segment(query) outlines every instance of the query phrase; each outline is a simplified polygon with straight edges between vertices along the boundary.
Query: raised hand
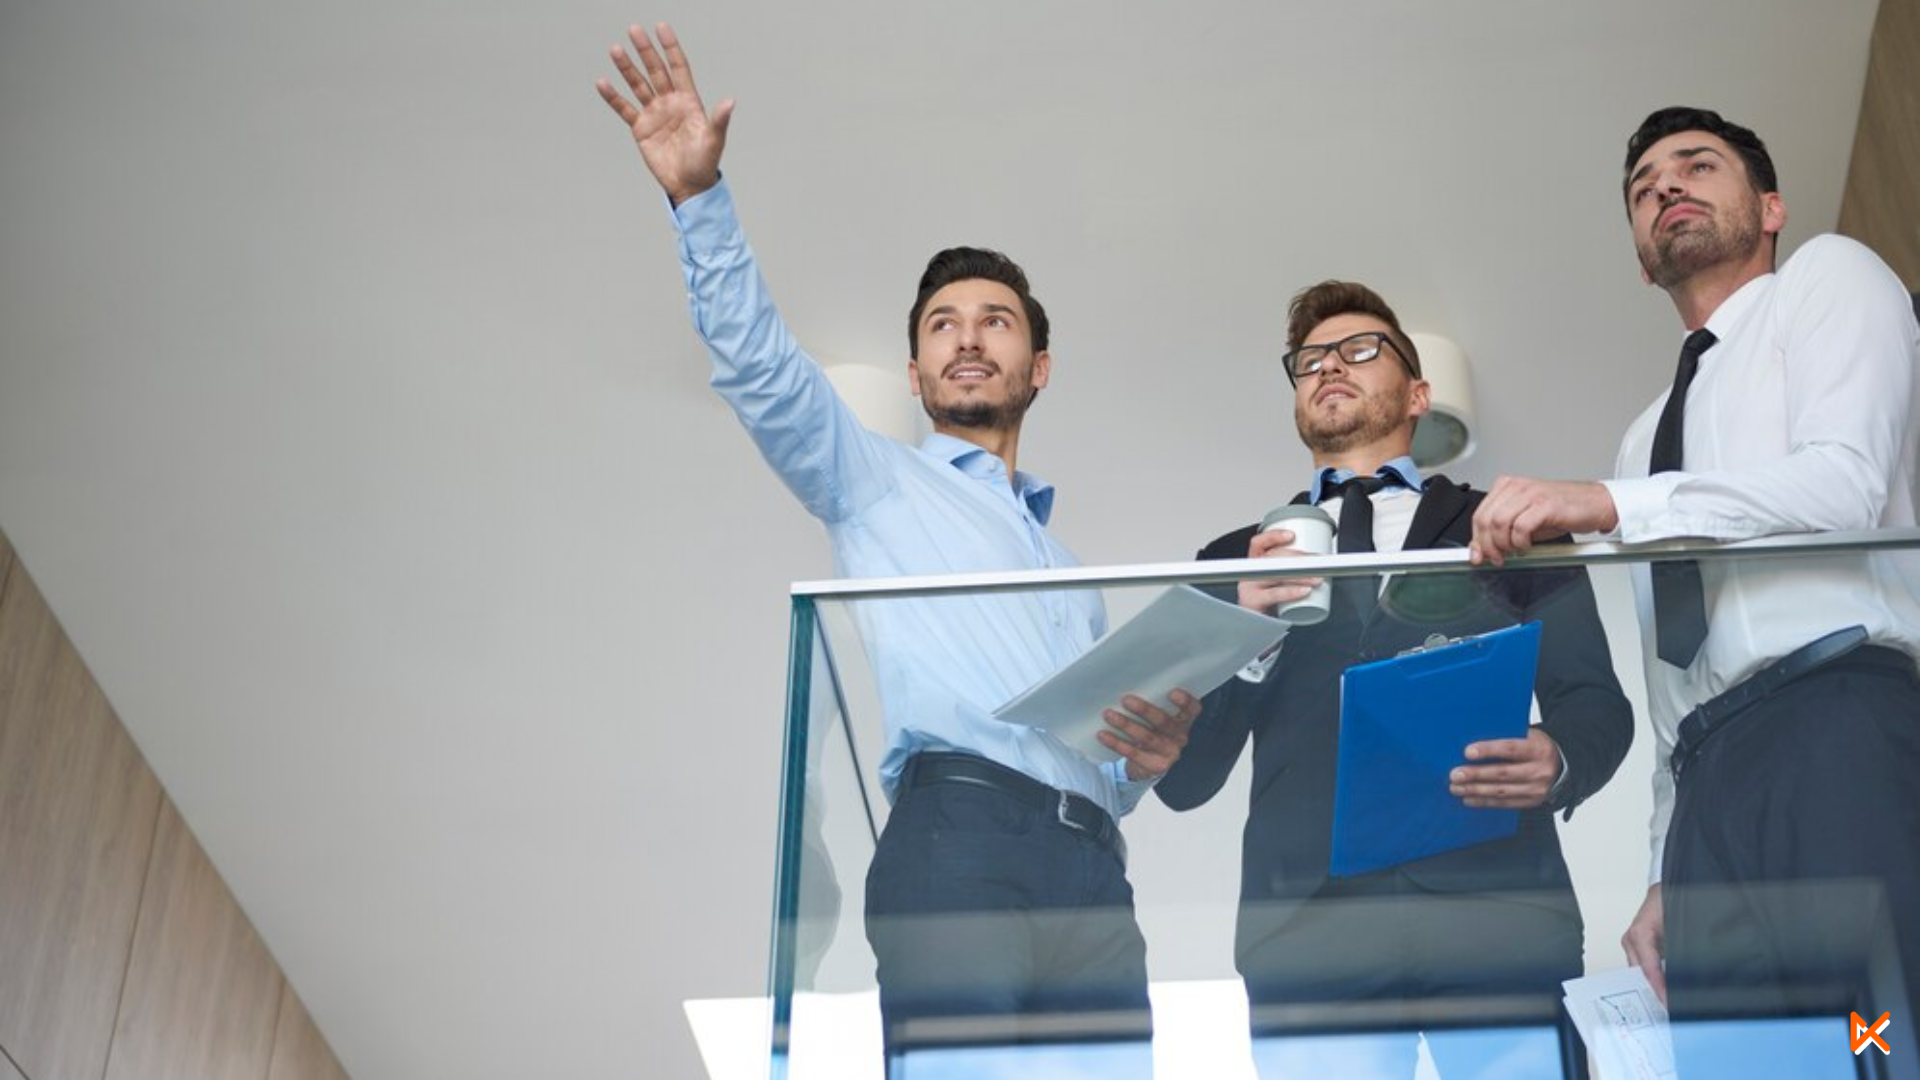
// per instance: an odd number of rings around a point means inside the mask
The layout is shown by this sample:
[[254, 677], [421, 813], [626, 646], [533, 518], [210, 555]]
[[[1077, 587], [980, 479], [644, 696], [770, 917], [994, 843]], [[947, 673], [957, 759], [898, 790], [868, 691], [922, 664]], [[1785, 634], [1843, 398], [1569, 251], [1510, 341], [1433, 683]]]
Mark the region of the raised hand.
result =
[[646, 165], [675, 206], [716, 185], [734, 100], [723, 99], [709, 116], [699, 95], [686, 56], [669, 24], [661, 23], [655, 26], [658, 48], [639, 24], [629, 27], [628, 36], [639, 58], [638, 67], [624, 45], [613, 46], [609, 53], [635, 100], [631, 100], [603, 78], [596, 83], [600, 96], [628, 127]]

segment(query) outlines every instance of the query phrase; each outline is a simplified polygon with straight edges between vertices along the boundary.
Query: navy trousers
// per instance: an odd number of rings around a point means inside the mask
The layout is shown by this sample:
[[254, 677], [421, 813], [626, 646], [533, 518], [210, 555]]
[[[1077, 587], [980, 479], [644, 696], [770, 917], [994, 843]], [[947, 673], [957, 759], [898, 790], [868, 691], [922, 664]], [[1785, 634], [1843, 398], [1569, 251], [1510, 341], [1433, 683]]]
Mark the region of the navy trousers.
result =
[[881, 1005], [890, 1057], [923, 1041], [966, 1036], [968, 1019], [990, 1042], [1022, 1041], [1027, 1022], [1066, 1013], [1120, 1013], [1121, 1026], [1144, 1030], [1149, 1015], [1144, 941], [1134, 917], [1133, 896], [1120, 854], [999, 791], [957, 784], [930, 784], [901, 790], [879, 842], [866, 882], [866, 931], [877, 958]]
[[1895, 1012], [1895, 1024], [1911, 1028], [1920, 996], [1920, 681], [1912, 659], [1885, 648], [1864, 649], [1820, 668], [1743, 711], [1708, 738], [1680, 776], [1663, 869], [1667, 973], [1674, 1019], [1808, 1014], [1845, 1018], [1847, 1009]]

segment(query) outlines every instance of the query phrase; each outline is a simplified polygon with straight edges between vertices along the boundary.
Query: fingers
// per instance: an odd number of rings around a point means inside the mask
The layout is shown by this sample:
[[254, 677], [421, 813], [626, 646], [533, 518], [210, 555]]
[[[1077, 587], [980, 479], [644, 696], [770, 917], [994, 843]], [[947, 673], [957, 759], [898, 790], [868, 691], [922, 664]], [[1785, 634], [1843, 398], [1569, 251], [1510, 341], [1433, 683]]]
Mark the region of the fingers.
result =
[[1316, 578], [1280, 579], [1269, 581], [1245, 581], [1238, 584], [1238, 601], [1240, 606], [1256, 611], [1271, 613], [1276, 607], [1305, 598], [1321, 580]]
[[1540, 757], [1543, 748], [1528, 738], [1487, 740], [1471, 743], [1465, 748], [1464, 755], [1468, 761], [1492, 760], [1515, 761], [1529, 760]]
[[1663, 963], [1664, 943], [1663, 939], [1664, 915], [1661, 886], [1655, 885], [1650, 888], [1646, 898], [1621, 939], [1621, 944], [1630, 963], [1641, 968], [1649, 983], [1664, 1004], [1667, 999]]
[[[1239, 582], [1238, 597], [1240, 605], [1251, 610], [1270, 613], [1279, 606], [1303, 599], [1321, 582], [1321, 577], [1247, 581]], [[1249, 548], [1249, 558], [1296, 557], [1310, 554], [1290, 547], [1296, 536], [1286, 529], [1274, 529], [1253, 536]]]
[[1267, 557], [1280, 550], [1289, 549], [1296, 538], [1294, 533], [1284, 529], [1274, 529], [1254, 535], [1249, 546], [1249, 558]]
[[[635, 64], [626, 47], [619, 45], [610, 47], [609, 54], [616, 68], [643, 107], [655, 97], [655, 89], [648, 79]], [[645, 42], [644, 34], [637, 26], [629, 28], [629, 37]]]
[[[646, 77], [651, 83], [651, 89], [664, 94], [676, 88], [668, 65], [662, 61], [660, 54], [643, 28], [636, 24], [629, 27], [628, 35], [646, 71]], [[671, 30], [663, 22], [655, 28], [662, 33], [662, 44], [671, 34]], [[643, 105], [647, 103], [651, 95], [642, 98]]]
[[1463, 804], [1472, 808], [1505, 809], [1530, 809], [1544, 804], [1551, 787], [1550, 782], [1527, 780], [1522, 782], [1504, 783], [1450, 783], [1449, 792], [1460, 798]]
[[1172, 714], [1135, 695], [1127, 695], [1121, 700], [1125, 710], [1107, 709], [1102, 715], [1110, 730], [1099, 732], [1100, 743], [1127, 759], [1127, 775], [1134, 780], [1145, 780], [1164, 773], [1178, 758], [1187, 741], [1190, 728], [1200, 712], [1200, 701], [1184, 689], [1177, 689], [1169, 696], [1178, 711]]
[[663, 22], [657, 25], [656, 32], [667, 59], [667, 75], [670, 85], [697, 95], [697, 89], [690, 66], [682, 47], [670, 25]]
[[633, 126], [640, 121], [640, 111], [613, 87], [607, 79], [601, 79], [596, 82], [596, 89], [601, 97], [628, 126]]
[[1449, 792], [1472, 808], [1527, 809], [1544, 804], [1558, 772], [1558, 754], [1543, 740], [1525, 739], [1489, 740], [1468, 745], [1466, 753], [1469, 760], [1492, 759], [1495, 763], [1455, 767], [1449, 774]]
[[1529, 506], [1523, 486], [1526, 481], [1510, 477], [1499, 477], [1473, 516], [1473, 535], [1470, 544], [1470, 563], [1477, 565], [1488, 562], [1497, 567], [1504, 565], [1505, 556], [1513, 552], [1526, 550], [1531, 544], [1531, 531], [1521, 536], [1517, 529], [1517, 516]]

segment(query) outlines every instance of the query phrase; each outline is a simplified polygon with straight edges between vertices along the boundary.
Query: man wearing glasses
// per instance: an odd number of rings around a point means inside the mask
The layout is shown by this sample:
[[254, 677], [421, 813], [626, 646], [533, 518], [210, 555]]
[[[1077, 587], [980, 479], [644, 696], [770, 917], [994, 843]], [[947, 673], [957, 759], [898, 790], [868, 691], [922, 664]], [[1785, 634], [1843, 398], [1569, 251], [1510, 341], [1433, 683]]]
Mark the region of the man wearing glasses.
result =
[[[1657, 737], [1651, 887], [1622, 944], [1656, 988], [1671, 987], [1676, 1018], [1762, 991], [1758, 1009], [1800, 1010], [1800, 993], [1858, 977], [1838, 968], [1879, 914], [1890, 914], [1898, 953], [1913, 1008], [1920, 1005], [1920, 718], [1920, 552], [1894, 551], [1759, 561], [1666, 562], [1633, 567], [1650, 710]], [[1474, 556], [1496, 564], [1553, 531], [1608, 533], [1628, 543], [1686, 537], [1739, 541], [1779, 533], [1914, 528], [1920, 436], [1920, 334], [1903, 284], [1871, 251], [1842, 236], [1815, 236], [1775, 272], [1777, 238], [1787, 218], [1772, 159], [1756, 133], [1705, 109], [1669, 108], [1652, 113], [1628, 142], [1621, 189], [1644, 280], [1666, 291], [1687, 331], [1673, 388], [1627, 428], [1612, 481], [1575, 483], [1501, 477], [1475, 516]], [[1848, 898], [1806, 882], [1866, 882]]]
[[[1521, 1012], [1551, 1022], [1564, 980], [1582, 972], [1583, 926], [1551, 815], [1586, 800], [1612, 776], [1632, 740], [1631, 710], [1618, 686], [1584, 571], [1538, 571], [1495, 576], [1403, 579], [1383, 589], [1378, 577], [1336, 580], [1328, 619], [1293, 629], [1264, 671], [1252, 669], [1208, 697], [1184, 754], [1155, 790], [1176, 811], [1196, 807], [1218, 792], [1250, 739], [1253, 744], [1253, 781], [1245, 834], [1236, 956], [1259, 1026], [1265, 1005], [1497, 996], [1525, 998]], [[1544, 623], [1536, 695], [1544, 721], [1521, 738], [1463, 745], [1450, 791], [1469, 806], [1521, 811], [1517, 835], [1359, 876], [1328, 878], [1342, 671], [1356, 664], [1392, 657], [1437, 633], [1455, 637], [1536, 620]], [[1296, 502], [1317, 502], [1339, 521], [1339, 552], [1465, 547], [1480, 494], [1440, 476], [1424, 476], [1410, 456], [1414, 427], [1430, 403], [1417, 352], [1388, 305], [1365, 285], [1328, 281], [1300, 292], [1290, 304], [1285, 368], [1294, 393], [1294, 419], [1316, 467]], [[1246, 526], [1215, 539], [1198, 554], [1203, 559], [1288, 556], [1292, 533]], [[1263, 612], [1308, 594], [1313, 578], [1241, 582], [1237, 602]]]

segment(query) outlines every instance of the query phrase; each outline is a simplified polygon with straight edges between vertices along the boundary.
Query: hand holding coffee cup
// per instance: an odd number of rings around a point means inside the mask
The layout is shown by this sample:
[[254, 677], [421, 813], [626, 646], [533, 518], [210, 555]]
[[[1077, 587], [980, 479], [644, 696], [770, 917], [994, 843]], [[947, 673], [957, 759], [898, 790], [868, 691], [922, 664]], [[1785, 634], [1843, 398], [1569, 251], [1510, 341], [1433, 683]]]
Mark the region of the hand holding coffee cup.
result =
[[[1323, 509], [1308, 505], [1291, 505], [1275, 509], [1264, 516], [1260, 531], [1250, 543], [1249, 557], [1323, 555], [1332, 552], [1334, 521]], [[1243, 607], [1274, 614], [1292, 625], [1311, 625], [1324, 620], [1329, 612], [1331, 587], [1324, 578], [1310, 577], [1240, 582], [1238, 599]]]

